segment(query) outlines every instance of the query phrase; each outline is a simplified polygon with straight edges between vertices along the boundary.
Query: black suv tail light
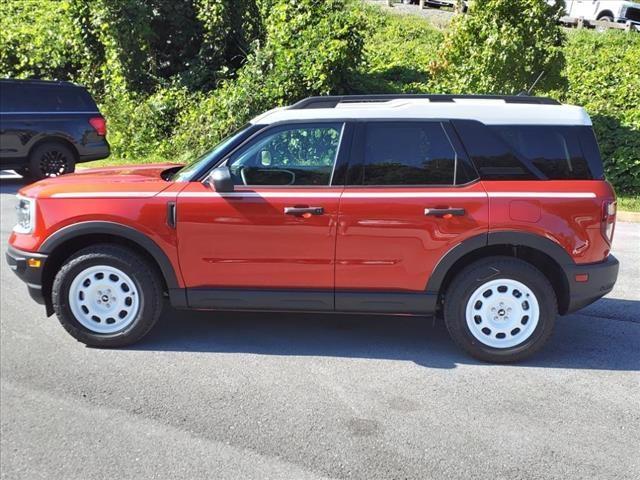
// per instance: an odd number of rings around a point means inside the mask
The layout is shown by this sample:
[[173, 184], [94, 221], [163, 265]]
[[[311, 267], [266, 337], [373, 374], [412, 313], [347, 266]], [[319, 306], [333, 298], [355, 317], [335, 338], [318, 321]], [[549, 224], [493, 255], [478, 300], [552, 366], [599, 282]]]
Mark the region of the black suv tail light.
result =
[[89, 119], [89, 121], [90, 125], [94, 128], [98, 135], [102, 136], [106, 136], [107, 132], [106, 120], [102, 117], [100, 116], [96, 116], [98, 117], [93, 117]]

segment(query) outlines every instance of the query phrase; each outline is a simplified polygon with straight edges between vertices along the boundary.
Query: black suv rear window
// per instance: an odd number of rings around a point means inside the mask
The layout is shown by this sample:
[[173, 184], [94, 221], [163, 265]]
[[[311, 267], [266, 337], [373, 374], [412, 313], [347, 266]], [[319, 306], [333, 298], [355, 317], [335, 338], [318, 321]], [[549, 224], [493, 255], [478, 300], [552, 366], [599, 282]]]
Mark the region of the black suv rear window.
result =
[[579, 134], [577, 127], [559, 126], [541, 126], [504, 125], [489, 127], [496, 133], [520, 155], [537, 167], [550, 180], [578, 179], [592, 179], [593, 177], [580, 145]]
[[49, 112], [97, 112], [98, 108], [91, 96], [84, 88], [76, 86], [62, 85], [21, 84], [17, 83], [3, 82], [0, 86], [1, 91], [0, 98], [0, 111], [9, 113], [30, 112], [44, 113]]

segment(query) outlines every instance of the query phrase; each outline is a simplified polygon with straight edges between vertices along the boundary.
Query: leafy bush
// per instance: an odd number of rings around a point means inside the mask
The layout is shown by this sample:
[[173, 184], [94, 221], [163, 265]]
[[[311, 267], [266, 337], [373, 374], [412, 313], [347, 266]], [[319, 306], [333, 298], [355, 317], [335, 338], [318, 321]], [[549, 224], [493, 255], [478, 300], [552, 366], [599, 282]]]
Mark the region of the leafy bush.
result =
[[360, 61], [363, 40], [361, 34], [364, 23], [363, 12], [348, 0], [329, 0], [319, 3], [314, 0], [299, 0], [295, 2], [275, 0], [265, 21], [265, 41], [263, 46], [259, 46], [249, 55], [245, 64], [237, 73], [237, 78], [225, 82], [210, 95], [197, 95], [192, 99], [191, 107], [182, 112], [176, 136], [172, 140], [172, 150], [186, 152], [193, 151], [200, 152], [259, 113], [279, 105], [289, 104], [310, 95], [345, 93], [345, 87]]
[[619, 193], [640, 195], [640, 35], [631, 34], [615, 31], [600, 33], [589, 31], [576, 31], [569, 35], [565, 51], [567, 66], [565, 72], [570, 86], [562, 98], [566, 102], [584, 106], [592, 118], [602, 154], [608, 179], [613, 183]]
[[446, 35], [421, 18], [385, 14], [352, 0], [107, 0], [5, 0], [0, 11], [0, 77], [68, 79], [87, 85], [108, 118], [112, 157], [105, 162], [126, 161], [188, 160], [258, 113], [314, 94], [419, 92], [488, 93], [513, 93], [523, 89], [543, 70], [547, 72], [538, 90], [566, 102], [584, 105], [591, 114], [604, 158], [607, 175], [620, 193], [639, 195], [640, 186], [640, 36], [621, 32], [599, 33], [592, 31], [571, 32], [566, 38], [552, 20], [558, 9], [541, 0], [474, 0], [470, 15], [457, 17]]
[[353, 93], [429, 93], [428, 81], [430, 77], [429, 66], [436, 57], [444, 34], [419, 17], [412, 16], [390, 15], [382, 15], [378, 9], [369, 8], [366, 13], [367, 24], [365, 41], [363, 51], [363, 60], [349, 86]]
[[170, 140], [174, 133], [177, 121], [178, 115], [187, 107], [190, 97], [186, 89], [181, 87], [170, 87], [157, 90], [154, 94], [149, 95], [133, 94], [124, 90], [112, 89], [108, 98], [101, 106], [101, 110], [108, 120], [109, 134], [109, 139], [112, 149], [112, 156], [130, 163], [174, 160], [175, 153], [170, 148]]
[[452, 93], [478, 93], [517, 94], [531, 85], [541, 72], [545, 72], [539, 88], [546, 89], [556, 88], [562, 85], [561, 73], [563, 66], [562, 46], [565, 35], [555, 21], [560, 15], [562, 3], [552, 6], [545, 0], [473, 0], [470, 4], [468, 14], [455, 17], [447, 34], [438, 59], [431, 66], [432, 80], [430, 84], [434, 91]]
[[80, 78], [79, 72], [91, 64], [91, 53], [85, 46], [81, 31], [70, 14], [71, 5], [70, 1], [44, 0], [5, 0], [0, 10], [0, 76], [13, 78], [20, 77], [71, 79], [76, 80]]

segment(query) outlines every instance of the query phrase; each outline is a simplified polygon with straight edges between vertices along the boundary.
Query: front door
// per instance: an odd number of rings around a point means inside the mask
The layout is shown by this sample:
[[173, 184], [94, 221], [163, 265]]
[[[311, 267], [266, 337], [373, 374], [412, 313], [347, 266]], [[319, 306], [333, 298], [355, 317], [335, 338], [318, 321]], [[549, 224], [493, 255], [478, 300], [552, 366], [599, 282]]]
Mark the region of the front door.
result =
[[375, 122], [358, 125], [347, 183], [341, 199], [336, 257], [336, 309], [346, 311], [364, 311], [420, 313], [430, 313], [435, 305], [435, 295], [427, 295], [427, 283], [436, 266], [447, 252], [465, 239], [488, 234], [488, 199], [474, 169], [468, 161], [453, 129], [448, 122], [428, 121]]
[[341, 141], [345, 128], [341, 121], [293, 124], [270, 127], [226, 159], [236, 186], [234, 192], [219, 194], [200, 182], [191, 182], [178, 196], [177, 213], [178, 247], [181, 267], [190, 306], [204, 308], [314, 310], [333, 310], [334, 266], [336, 226], [340, 196], [344, 186], [331, 186], [337, 159], [346, 154], [346, 145], [341, 150]]

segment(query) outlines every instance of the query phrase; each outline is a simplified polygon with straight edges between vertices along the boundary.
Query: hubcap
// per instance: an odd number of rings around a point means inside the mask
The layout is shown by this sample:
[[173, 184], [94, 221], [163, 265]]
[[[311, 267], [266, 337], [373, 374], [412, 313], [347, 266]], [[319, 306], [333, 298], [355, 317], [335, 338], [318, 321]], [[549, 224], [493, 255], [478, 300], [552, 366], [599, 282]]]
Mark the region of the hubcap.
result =
[[95, 333], [108, 334], [115, 333], [125, 329], [134, 321], [139, 309], [139, 296], [138, 289], [130, 277], [120, 270], [114, 267], [102, 265], [87, 268], [78, 274], [72, 282], [69, 291], [69, 303], [71, 310], [78, 322], [86, 328]]
[[540, 315], [539, 303], [532, 290], [524, 284], [512, 279], [499, 279], [489, 281], [474, 291], [470, 297], [466, 309], [466, 323], [472, 335], [483, 344], [495, 348], [509, 348], [520, 344], [529, 338], [536, 328]]
[[52, 150], [44, 153], [40, 160], [40, 166], [42, 173], [46, 176], [51, 177], [58, 176], [66, 172], [67, 164], [67, 159], [64, 154], [56, 150]]

